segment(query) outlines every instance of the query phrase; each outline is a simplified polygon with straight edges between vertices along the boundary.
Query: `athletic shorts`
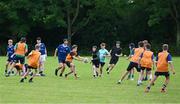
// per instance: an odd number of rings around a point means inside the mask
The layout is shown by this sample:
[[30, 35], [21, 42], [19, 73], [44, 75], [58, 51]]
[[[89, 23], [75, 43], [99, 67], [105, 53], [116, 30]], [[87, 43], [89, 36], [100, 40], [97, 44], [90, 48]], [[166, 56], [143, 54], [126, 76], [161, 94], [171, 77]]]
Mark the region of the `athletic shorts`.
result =
[[129, 71], [135, 67], [138, 73], [139, 72], [142, 70], [138, 67], [138, 63], [130, 62], [129, 67], [128, 65], [127, 71]]
[[119, 59], [117, 58], [113, 58], [113, 56], [110, 60], [109, 64], [113, 64], [116, 65]]
[[155, 75], [156, 76], [162, 76], [169, 77], [170, 76], [169, 72], [157, 72], [156, 70]]
[[145, 70], [146, 68], [147, 71], [151, 71], [152, 69], [151, 68], [141, 67], [141, 70]]
[[14, 61], [14, 57], [8, 57], [7, 61], [9, 62], [13, 62]]
[[15, 63], [19, 63], [20, 61], [20, 64], [24, 64], [25, 62], [25, 57], [20, 57], [16, 55], [15, 54], [13, 62], [14, 61]]
[[71, 62], [67, 61], [65, 62], [68, 67], [70, 68], [71, 66]]
[[46, 55], [44, 54], [45, 55], [41, 55], [40, 58], [40, 62], [45, 62], [46, 60]]
[[105, 64], [105, 62], [101, 62], [99, 63], [102, 68]]
[[58, 62], [61, 63], [65, 64], [67, 62], [65, 60], [61, 59], [58, 58]]
[[100, 64], [99, 60], [92, 60], [92, 65], [93, 65], [97, 68], [99, 68], [99, 64]]

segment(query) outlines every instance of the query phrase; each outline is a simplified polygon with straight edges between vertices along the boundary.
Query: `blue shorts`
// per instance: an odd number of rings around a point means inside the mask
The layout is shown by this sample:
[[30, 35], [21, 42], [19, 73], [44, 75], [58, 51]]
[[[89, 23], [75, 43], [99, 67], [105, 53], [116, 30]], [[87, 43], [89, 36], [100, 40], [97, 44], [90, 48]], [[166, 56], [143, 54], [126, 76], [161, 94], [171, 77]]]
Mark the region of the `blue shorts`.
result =
[[65, 59], [62, 59], [58, 58], [58, 62], [61, 63], [65, 64], [65, 62], [66, 64]]

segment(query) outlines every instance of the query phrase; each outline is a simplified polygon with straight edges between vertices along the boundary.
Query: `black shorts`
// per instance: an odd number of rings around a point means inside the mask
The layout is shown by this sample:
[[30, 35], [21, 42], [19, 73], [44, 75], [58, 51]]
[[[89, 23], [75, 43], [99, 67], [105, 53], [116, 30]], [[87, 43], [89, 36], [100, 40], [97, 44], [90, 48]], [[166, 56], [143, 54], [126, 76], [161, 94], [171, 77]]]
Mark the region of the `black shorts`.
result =
[[113, 64], [116, 65], [119, 59], [117, 58], [112, 57], [110, 60], [109, 64]]
[[25, 69], [27, 73], [27, 70], [36, 69], [38, 69], [27, 64], [25, 64]]
[[151, 68], [141, 67], [141, 70], [145, 70], [146, 68], [146, 71], [151, 71], [152, 69]]
[[162, 76], [169, 77], [170, 76], [169, 72], [155, 72], [155, 76]]
[[25, 62], [25, 57], [20, 57], [16, 55], [14, 57], [14, 61], [15, 63], [19, 63], [20, 62], [22, 64], [26, 63]]
[[97, 68], [99, 68], [99, 64], [100, 64], [99, 60], [92, 60], [92, 65], [93, 65]]
[[65, 62], [68, 67], [70, 68], [71, 66], [71, 62], [67, 61]]
[[105, 64], [105, 62], [101, 62], [99, 63], [102, 68]]
[[138, 63], [130, 62], [129, 67], [128, 65], [127, 71], [129, 71], [135, 67], [138, 73], [139, 72], [142, 70], [138, 67]]

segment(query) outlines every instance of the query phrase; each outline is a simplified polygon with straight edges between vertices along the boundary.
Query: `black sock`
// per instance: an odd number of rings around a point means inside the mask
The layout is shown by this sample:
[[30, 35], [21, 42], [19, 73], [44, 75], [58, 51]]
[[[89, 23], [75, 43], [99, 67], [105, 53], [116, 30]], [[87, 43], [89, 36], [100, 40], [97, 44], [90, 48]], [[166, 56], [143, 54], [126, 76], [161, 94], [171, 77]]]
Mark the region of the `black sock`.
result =
[[107, 72], [109, 70], [109, 66], [106, 70]]
[[62, 74], [61, 72], [59, 76], [62, 76]]

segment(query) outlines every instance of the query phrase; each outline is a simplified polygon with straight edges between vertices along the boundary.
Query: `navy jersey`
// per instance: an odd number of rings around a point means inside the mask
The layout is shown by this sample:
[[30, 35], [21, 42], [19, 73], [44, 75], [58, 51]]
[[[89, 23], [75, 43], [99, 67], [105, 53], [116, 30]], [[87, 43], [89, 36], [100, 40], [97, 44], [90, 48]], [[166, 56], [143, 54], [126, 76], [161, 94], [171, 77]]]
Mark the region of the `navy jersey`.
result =
[[69, 52], [70, 54], [70, 47], [63, 44], [62, 44], [57, 47], [58, 59], [62, 60], [66, 60], [66, 57]]
[[46, 47], [44, 43], [40, 43], [40, 51], [41, 55], [45, 55], [46, 53]]
[[8, 46], [7, 49], [7, 53], [8, 57], [11, 57], [14, 53], [14, 46], [12, 45], [13, 46]]

